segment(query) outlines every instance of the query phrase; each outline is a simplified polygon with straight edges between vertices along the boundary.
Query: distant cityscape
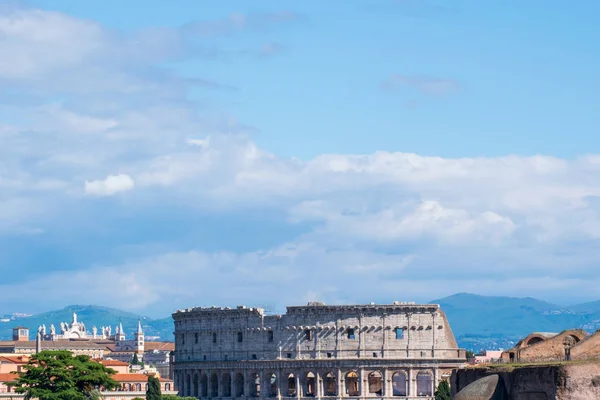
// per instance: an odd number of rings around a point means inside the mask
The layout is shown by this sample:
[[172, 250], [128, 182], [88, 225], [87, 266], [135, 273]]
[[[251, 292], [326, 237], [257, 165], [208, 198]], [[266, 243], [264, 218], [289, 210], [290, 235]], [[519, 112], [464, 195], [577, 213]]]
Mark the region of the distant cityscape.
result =
[[[288, 306], [284, 314], [267, 313], [262, 307], [198, 307], [179, 310], [168, 318], [173, 341], [164, 340], [168, 335], [146, 335], [145, 329], [154, 322], [161, 326], [167, 319], [153, 320], [118, 310], [95, 306], [69, 306], [64, 309], [37, 315], [14, 313], [2, 318], [11, 328], [11, 338], [0, 342], [0, 393], [14, 394], [9, 384], [29, 361], [31, 356], [43, 350], [67, 350], [75, 355], [83, 354], [117, 371], [113, 378], [119, 383], [118, 391], [102, 393], [105, 399], [144, 398], [147, 375], [158, 376], [163, 392], [202, 399], [227, 398], [271, 398], [286, 397], [319, 398], [343, 397], [420, 398], [432, 400], [437, 387], [446, 381], [455, 393], [474, 379], [472, 375], [456, 380], [464, 370], [499, 365], [578, 361], [577, 368], [589, 368], [587, 362], [600, 359], [600, 332], [589, 332], [579, 327], [545, 331], [546, 327], [571, 321], [588, 321], [588, 326], [596, 327], [595, 309], [557, 311], [534, 299], [514, 299], [477, 296], [478, 303], [473, 301], [475, 295], [457, 294], [430, 304], [395, 301], [390, 304], [338, 305], [311, 302], [303, 306]], [[499, 331], [487, 336], [484, 331], [495, 324], [506, 324], [506, 320], [523, 320], [523, 315], [538, 315], [541, 326], [518, 337], [513, 332], [539, 322], [528, 320], [519, 324], [508, 324], [513, 330], [509, 336]], [[497, 310], [488, 320], [473, 319], [482, 303]], [[63, 317], [70, 312], [70, 321], [58, 320], [49, 323], [49, 317]], [[118, 315], [121, 320], [112, 324], [101, 323]], [[122, 318], [134, 330], [127, 336]], [[464, 333], [477, 325], [481, 328], [481, 333]], [[75, 308], [90, 318], [89, 323], [78, 315]], [[32, 329], [31, 324], [40, 322], [45, 321]], [[461, 332], [459, 342], [454, 330]], [[499, 302], [510, 303], [505, 308]]]

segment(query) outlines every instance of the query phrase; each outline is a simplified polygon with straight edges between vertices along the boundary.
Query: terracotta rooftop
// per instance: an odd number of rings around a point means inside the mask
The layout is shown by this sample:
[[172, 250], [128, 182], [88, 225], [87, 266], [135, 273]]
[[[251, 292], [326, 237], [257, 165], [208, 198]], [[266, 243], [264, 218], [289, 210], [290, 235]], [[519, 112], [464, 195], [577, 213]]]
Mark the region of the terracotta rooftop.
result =
[[169, 351], [174, 351], [175, 347], [174, 343], [172, 342], [146, 342], [144, 345], [144, 350], [146, 351], [150, 350]]
[[0, 373], [0, 382], [10, 382], [14, 381], [17, 377], [18, 376], [17, 374], [7, 373]]
[[104, 365], [109, 367], [112, 366], [129, 366], [129, 363], [117, 360], [107, 360], [104, 359], [100, 360], [95, 360], [98, 362]]
[[17, 355], [13, 356], [0, 356], [0, 362], [6, 362], [16, 364], [24, 364], [28, 363], [29, 359], [29, 357], [24, 355]]

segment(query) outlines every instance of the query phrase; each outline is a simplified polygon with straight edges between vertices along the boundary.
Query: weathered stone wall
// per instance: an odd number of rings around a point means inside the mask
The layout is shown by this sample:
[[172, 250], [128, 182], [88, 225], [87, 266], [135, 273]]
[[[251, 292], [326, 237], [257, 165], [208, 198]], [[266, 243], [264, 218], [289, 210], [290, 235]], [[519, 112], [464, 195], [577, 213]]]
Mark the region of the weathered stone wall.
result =
[[581, 341], [571, 348], [570, 353], [572, 360], [585, 360], [600, 359], [600, 330], [595, 333], [587, 337]]
[[465, 349], [459, 349], [445, 315], [438, 305], [421, 305], [396, 303], [389, 305], [328, 306], [313, 303], [306, 306], [288, 307], [285, 315], [265, 315], [261, 308], [196, 308], [179, 311], [173, 314], [175, 325], [175, 380], [181, 394], [202, 398], [221, 397], [276, 397], [280, 396], [303, 397], [373, 397], [384, 398], [418, 396], [424, 399], [432, 399], [435, 388], [445, 372], [466, 362]]
[[451, 379], [452, 394], [455, 395], [469, 384], [485, 376], [495, 374], [499, 375], [508, 395], [507, 400], [595, 400], [600, 399], [600, 363], [566, 363], [557, 365], [517, 367], [509, 369], [500, 367], [488, 368], [479, 368], [461, 369], [453, 371]]
[[572, 359], [573, 349], [587, 337], [587, 333], [584, 330], [574, 329], [572, 330], [566, 330], [560, 333], [550, 337], [537, 337], [540, 335], [532, 334], [521, 341], [513, 348], [504, 352], [501, 358], [506, 362], [535, 362], [562, 361]]
[[567, 330], [551, 338], [524, 348], [519, 351], [519, 361], [532, 361], [536, 362], [540, 361], [561, 360], [565, 360], [567, 356], [566, 348], [568, 347], [566, 342], [570, 342], [570, 347], [571, 346], [585, 338], [587, 334], [584, 330]]
[[253, 360], [285, 358], [296, 359], [331, 358], [423, 358], [455, 359], [464, 357], [464, 353], [459, 350], [445, 315], [437, 305], [390, 305], [370, 306], [318, 306], [288, 307], [288, 312], [283, 315], [265, 316], [262, 309], [256, 308], [225, 309], [221, 308], [198, 308], [175, 313], [176, 356], [179, 360], [196, 361]]

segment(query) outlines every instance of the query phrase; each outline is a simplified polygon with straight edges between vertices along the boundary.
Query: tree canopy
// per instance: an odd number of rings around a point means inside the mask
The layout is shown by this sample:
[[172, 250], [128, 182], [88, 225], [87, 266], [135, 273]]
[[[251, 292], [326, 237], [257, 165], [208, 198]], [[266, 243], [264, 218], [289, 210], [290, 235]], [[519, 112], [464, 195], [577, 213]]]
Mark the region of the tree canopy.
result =
[[434, 394], [435, 394], [435, 400], [451, 400], [451, 392], [450, 387], [447, 381], [441, 381], [438, 386], [437, 389]]
[[54, 351], [46, 350], [32, 356], [27, 364], [23, 366], [23, 371], [18, 373], [17, 380], [8, 384], [15, 388], [15, 392], [23, 394], [26, 400], [32, 399], [47, 400], [89, 400], [95, 398], [99, 389], [110, 390], [119, 386], [110, 376], [117, 372], [97, 362], [92, 361], [89, 356], [85, 355], [74, 356], [69, 350]]
[[148, 385], [146, 393], [146, 400], [160, 400], [162, 399], [161, 392], [160, 383], [159, 379], [154, 376], [150, 375], [148, 377]]

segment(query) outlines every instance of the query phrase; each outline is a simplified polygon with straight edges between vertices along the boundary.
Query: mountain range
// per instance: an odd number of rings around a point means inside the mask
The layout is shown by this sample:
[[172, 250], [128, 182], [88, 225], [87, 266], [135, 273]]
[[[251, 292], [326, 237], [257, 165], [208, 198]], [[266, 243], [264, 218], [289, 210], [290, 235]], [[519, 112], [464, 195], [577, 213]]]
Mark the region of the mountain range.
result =
[[[600, 301], [564, 307], [528, 297], [520, 298], [486, 296], [464, 293], [460, 293], [451, 296], [430, 301], [434, 304], [439, 304], [448, 317], [450, 324], [460, 346], [475, 351], [486, 349], [509, 348], [521, 338], [533, 331], [558, 332], [570, 328], [582, 328], [592, 332], [600, 328]], [[100, 327], [107, 325], [115, 326], [121, 322], [128, 337], [132, 337], [137, 325], [137, 320], [141, 320], [146, 336], [158, 340], [169, 341], [173, 339], [173, 322], [171, 317], [156, 319], [116, 309], [90, 305], [72, 305], [59, 310], [51, 311], [26, 317], [20, 314], [11, 314], [0, 321], [0, 339], [9, 340], [12, 335], [12, 328], [18, 325], [25, 326], [33, 332], [42, 324], [58, 326], [61, 321], [70, 323], [73, 311], [78, 314], [78, 320], [83, 321], [90, 332], [92, 326]]]

